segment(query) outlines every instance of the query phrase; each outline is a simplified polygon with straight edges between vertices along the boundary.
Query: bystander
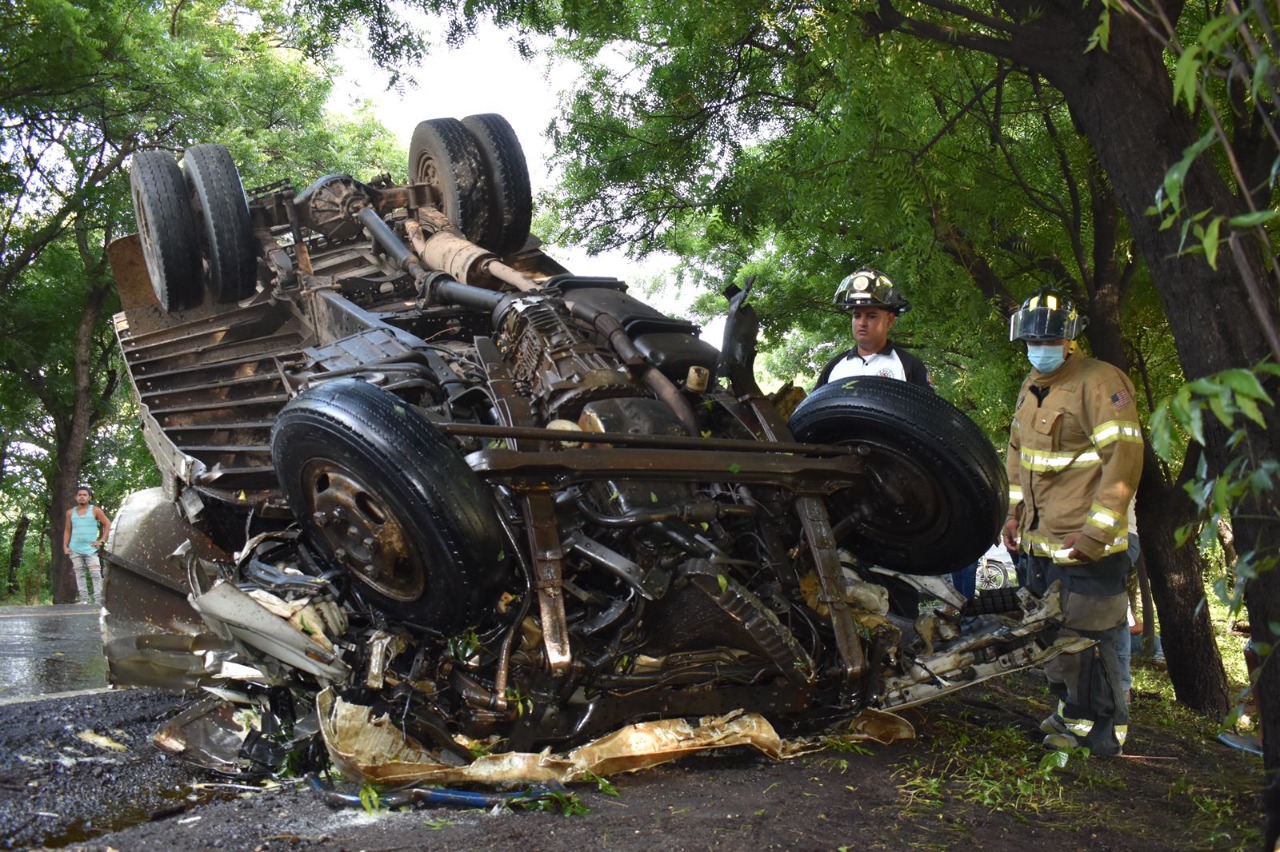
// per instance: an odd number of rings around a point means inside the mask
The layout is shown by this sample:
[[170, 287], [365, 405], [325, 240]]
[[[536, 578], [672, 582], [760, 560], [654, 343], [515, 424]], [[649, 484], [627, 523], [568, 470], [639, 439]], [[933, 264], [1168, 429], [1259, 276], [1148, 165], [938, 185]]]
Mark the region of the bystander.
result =
[[82, 485], [76, 491], [74, 506], [67, 511], [64, 526], [64, 553], [70, 558], [77, 587], [77, 602], [90, 603], [102, 601], [103, 580], [98, 553], [110, 533], [110, 521], [103, 511], [92, 503], [92, 492], [90, 488]]

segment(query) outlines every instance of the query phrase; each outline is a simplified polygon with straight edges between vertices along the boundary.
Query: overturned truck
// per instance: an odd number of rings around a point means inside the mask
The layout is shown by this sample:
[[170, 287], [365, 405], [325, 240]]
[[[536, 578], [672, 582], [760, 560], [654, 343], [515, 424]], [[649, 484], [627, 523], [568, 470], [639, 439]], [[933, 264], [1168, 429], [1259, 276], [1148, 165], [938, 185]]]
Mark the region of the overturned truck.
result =
[[1005, 517], [1007, 482], [991, 444], [961, 412], [937, 396], [902, 382], [871, 378], [825, 386], [795, 406], [763, 393], [752, 376], [757, 323], [746, 289], [729, 288], [723, 347], [701, 341], [695, 324], [650, 308], [619, 279], [576, 276], [543, 253], [530, 231], [531, 197], [524, 155], [507, 121], [493, 114], [421, 122], [412, 137], [409, 184], [327, 175], [300, 192], [282, 184], [245, 192], [228, 150], [215, 144], [135, 155], [130, 178], [139, 231], [110, 248], [123, 308], [114, 323], [163, 486], [133, 495], [120, 510], [108, 550], [104, 631], [112, 682], [207, 691], [210, 703], [161, 736], [223, 772], [271, 769], [314, 728], [301, 719], [351, 706], [447, 765], [466, 765], [479, 753], [572, 748], [633, 722], [746, 712], [762, 714], [786, 734], [832, 730], [865, 710], [905, 708], [998, 674], [1040, 663], [1080, 641], [1057, 637], [1055, 606], [1014, 588], [964, 602], [940, 576], [979, 559]]

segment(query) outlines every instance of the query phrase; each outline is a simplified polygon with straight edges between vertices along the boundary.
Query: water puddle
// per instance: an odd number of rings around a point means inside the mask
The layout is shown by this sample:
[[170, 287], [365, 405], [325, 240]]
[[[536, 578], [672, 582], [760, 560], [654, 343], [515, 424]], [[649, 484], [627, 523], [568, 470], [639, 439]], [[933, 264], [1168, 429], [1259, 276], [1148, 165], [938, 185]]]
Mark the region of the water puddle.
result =
[[50, 606], [46, 607], [0, 607], [0, 634], [4, 635], [0, 647], [0, 701], [5, 701], [107, 686], [107, 665], [103, 651], [98, 607], [89, 606]]

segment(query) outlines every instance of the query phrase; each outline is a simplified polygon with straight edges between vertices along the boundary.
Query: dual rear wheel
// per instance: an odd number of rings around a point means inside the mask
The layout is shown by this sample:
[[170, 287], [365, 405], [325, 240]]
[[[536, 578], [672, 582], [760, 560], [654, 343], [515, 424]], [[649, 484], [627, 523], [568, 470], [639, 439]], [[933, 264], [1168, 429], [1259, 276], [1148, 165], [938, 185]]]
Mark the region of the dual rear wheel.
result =
[[[229, 152], [223, 145], [207, 144], [186, 148], [181, 168], [170, 151], [144, 151], [133, 155], [130, 186], [145, 263], [159, 304], [165, 312], [186, 310], [201, 304], [206, 289], [215, 303], [233, 303], [254, 292], [256, 255], [250, 215], [241, 180]], [[502, 116], [486, 112], [461, 119], [439, 118], [422, 121], [415, 129], [410, 145], [409, 170], [412, 182], [429, 185], [438, 207], [472, 242], [502, 257], [521, 250], [530, 236], [532, 197], [526, 159], [514, 130]]]
[[256, 255], [248, 206], [237, 168], [224, 145], [206, 144], [187, 147], [181, 168], [172, 153], [165, 151], [142, 151], [133, 156], [129, 181], [144, 259], [157, 300], [165, 312], [181, 311], [200, 305], [206, 290], [217, 304], [243, 300], [254, 291]]
[[523, 150], [511, 125], [500, 114], [476, 114], [462, 119], [436, 118], [420, 122], [415, 129], [410, 145], [409, 170], [411, 182], [429, 185], [441, 211], [458, 226], [468, 240], [500, 256], [506, 256], [520, 250], [529, 239], [532, 207], [531, 186]]

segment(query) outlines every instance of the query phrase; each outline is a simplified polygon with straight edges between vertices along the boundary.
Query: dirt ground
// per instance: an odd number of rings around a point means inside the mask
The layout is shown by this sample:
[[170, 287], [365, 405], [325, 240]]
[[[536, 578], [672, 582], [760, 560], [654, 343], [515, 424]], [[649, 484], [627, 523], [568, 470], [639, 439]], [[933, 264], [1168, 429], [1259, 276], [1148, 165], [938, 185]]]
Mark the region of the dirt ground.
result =
[[[712, 753], [611, 780], [619, 795], [610, 797], [591, 784], [572, 788], [585, 813], [413, 808], [371, 814], [359, 807], [334, 808], [303, 783], [246, 791], [161, 752], [150, 743], [156, 727], [190, 699], [147, 690], [106, 692], [0, 707], [0, 846], [6, 848], [167, 849], [528, 849], [935, 849], [1028, 850], [1259, 849], [1261, 759], [1218, 744], [1211, 725], [1170, 723], [1180, 716], [1155, 696], [1136, 695], [1132, 733], [1123, 758], [1070, 757], [1065, 767], [1041, 774], [1036, 770], [1045, 754], [1035, 725], [1049, 710], [1047, 694], [1031, 674], [995, 681], [903, 714], [918, 730], [914, 740], [850, 751], [825, 751], [778, 764], [745, 749]], [[110, 739], [95, 744], [86, 730]]]

